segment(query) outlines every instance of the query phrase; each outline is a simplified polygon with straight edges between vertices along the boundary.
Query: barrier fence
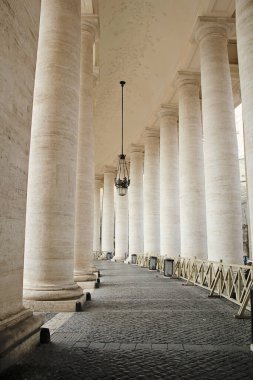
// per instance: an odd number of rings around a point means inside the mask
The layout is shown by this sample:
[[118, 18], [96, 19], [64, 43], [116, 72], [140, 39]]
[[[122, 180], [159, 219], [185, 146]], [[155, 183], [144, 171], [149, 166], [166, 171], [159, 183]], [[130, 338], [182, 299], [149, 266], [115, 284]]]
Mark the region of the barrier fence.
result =
[[[245, 310], [251, 310], [250, 305], [250, 290], [253, 285], [253, 267], [246, 265], [226, 264], [221, 261], [219, 262], [214, 262], [203, 260], [182, 258], [184, 257], [179, 257], [174, 259], [174, 264], [173, 277], [186, 280], [186, 285], [196, 285], [208, 290], [210, 297], [223, 297], [239, 305], [240, 306], [238, 312], [235, 316], [237, 318], [250, 318], [250, 316], [245, 314]], [[166, 257], [157, 257], [157, 268], [160, 272], [164, 270], [164, 260]], [[141, 266], [148, 267], [148, 260], [141, 255], [138, 261]]]
[[253, 284], [253, 266], [230, 264], [226, 264], [221, 261], [219, 262], [215, 262], [200, 260], [193, 260], [182, 258], [178, 258], [175, 265], [174, 270], [175, 275], [188, 281], [187, 282], [204, 288], [210, 291], [209, 297], [216, 296], [223, 297], [239, 305], [240, 307], [236, 316], [237, 318], [241, 318], [245, 317], [245, 310], [250, 310], [250, 289]]
[[[172, 277], [186, 280], [186, 285], [194, 285], [199, 286], [209, 291], [209, 297], [223, 297], [239, 305], [238, 313], [234, 316], [237, 318], [250, 318], [250, 316], [245, 314], [246, 310], [250, 311], [250, 290], [253, 285], [253, 266], [244, 265], [228, 264], [223, 263], [222, 260], [218, 262], [217, 262], [179, 257], [174, 259], [173, 273]], [[149, 266], [149, 257], [142, 254], [137, 254], [136, 264], [147, 269]], [[168, 257], [158, 256], [156, 269], [162, 272], [164, 269], [164, 260]], [[105, 254], [101, 253], [100, 255], [96, 254], [95, 256], [100, 259], [105, 258]]]

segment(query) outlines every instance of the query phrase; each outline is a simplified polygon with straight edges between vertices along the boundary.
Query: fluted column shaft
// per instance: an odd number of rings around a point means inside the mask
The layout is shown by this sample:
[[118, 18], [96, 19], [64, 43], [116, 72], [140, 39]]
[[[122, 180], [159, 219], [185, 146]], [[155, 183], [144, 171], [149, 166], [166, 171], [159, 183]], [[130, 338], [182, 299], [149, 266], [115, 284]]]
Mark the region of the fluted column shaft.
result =
[[178, 72], [178, 79], [179, 105], [179, 164], [180, 208], [181, 240], [181, 256], [186, 257], [203, 259], [207, 259], [206, 226], [204, 168], [203, 155], [202, 126], [201, 122], [200, 101], [199, 96], [200, 82], [199, 75], [189, 72]]
[[80, 65], [80, 0], [42, 0], [41, 7], [40, 27], [35, 82], [32, 125], [28, 185], [24, 279], [24, 298], [35, 300], [56, 300], [64, 298], [76, 297], [82, 294], [82, 289], [73, 282], [74, 260], [74, 236], [75, 184], [77, 144], [77, 134], [79, 99]]
[[[20, 360], [23, 353], [32, 350], [39, 342], [40, 326], [44, 323], [42, 314], [33, 315], [32, 311], [23, 307], [23, 281], [25, 225], [30, 134], [32, 112], [32, 108], [35, 68], [36, 62], [40, 8], [40, 2], [5, 2], [1, 1], [0, 6], [1, 31], [0, 36], [1, 53], [0, 66], [0, 81], [1, 85], [0, 98], [0, 136], [0, 171], [1, 175], [0, 184], [0, 330], [0, 378], [12, 376], [1, 376], [3, 371], [9, 366]], [[31, 7], [33, 12], [28, 11]]]
[[144, 252], [146, 256], [153, 255], [159, 255], [160, 251], [160, 203], [159, 182], [160, 178], [159, 171], [160, 162], [159, 151], [159, 131], [157, 130], [147, 129], [145, 136], [145, 144], [144, 167]]
[[144, 241], [143, 218], [143, 160], [144, 156], [143, 153], [144, 147], [133, 146], [131, 150], [130, 157], [130, 175], [131, 185], [130, 183], [128, 198], [129, 196], [129, 255], [135, 254], [139, 254], [144, 252]]
[[94, 222], [93, 243], [93, 251], [97, 252], [101, 251], [100, 234], [101, 215], [100, 198], [100, 191], [103, 185], [102, 178], [101, 179], [100, 176], [95, 178], [94, 207]]
[[207, 225], [208, 260], [222, 260], [229, 263], [238, 263], [242, 261], [242, 227], [238, 152], [231, 81], [227, 47], [228, 33], [234, 20], [229, 18], [227, 22], [214, 18], [200, 18], [196, 36], [200, 46], [202, 99], [204, 144]]
[[160, 122], [160, 252], [162, 256], [166, 255], [172, 257], [178, 256], [180, 252], [180, 219], [179, 196], [179, 176], [178, 172], [179, 168], [178, 137], [177, 121], [178, 115], [178, 111], [176, 106], [163, 106], [159, 112]]
[[109, 172], [105, 172], [104, 175], [103, 201], [102, 216], [102, 251], [110, 252], [114, 252], [114, 184], [115, 174], [114, 170]]
[[246, 160], [247, 180], [248, 200], [250, 219], [250, 227], [251, 241], [253, 241], [253, 131], [252, 127], [253, 113], [253, 74], [252, 70], [253, 64], [253, 4], [252, 0], [236, 0], [236, 21], [237, 43], [239, 66], [240, 79], [242, 103], [242, 108], [244, 127], [245, 150]]
[[80, 281], [91, 280], [96, 278], [93, 272], [93, 228], [94, 206], [94, 140], [93, 117], [93, 46], [95, 39], [95, 35], [96, 17], [84, 15], [81, 21], [81, 54], [80, 77], [79, 127], [78, 130], [78, 143], [77, 166], [76, 189], [76, 209], [75, 220], [74, 269], [74, 277], [76, 281]]
[[117, 193], [115, 203], [116, 203], [115, 218], [115, 260], [119, 261], [123, 261], [125, 260], [125, 256], [128, 252], [128, 195], [123, 196], [119, 196]]

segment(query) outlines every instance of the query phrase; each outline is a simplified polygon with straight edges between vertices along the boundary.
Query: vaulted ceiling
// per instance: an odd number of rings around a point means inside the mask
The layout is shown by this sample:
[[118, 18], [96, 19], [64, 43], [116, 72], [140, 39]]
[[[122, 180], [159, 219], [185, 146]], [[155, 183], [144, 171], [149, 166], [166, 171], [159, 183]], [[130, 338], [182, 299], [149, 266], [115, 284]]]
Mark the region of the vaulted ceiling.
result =
[[[142, 143], [145, 127], [158, 126], [157, 113], [162, 103], [177, 103], [177, 98], [174, 82], [177, 71], [187, 69], [199, 70], [199, 57], [198, 48], [193, 37], [193, 30], [198, 16], [211, 16], [232, 17], [235, 10], [234, 0], [97, 0], [100, 23], [100, 36], [99, 40], [98, 63], [100, 70], [99, 80], [96, 86], [95, 93], [94, 123], [95, 127], [95, 141], [96, 173], [102, 173], [105, 165], [115, 165], [117, 156], [120, 152], [121, 136], [121, 88], [119, 84], [119, 80], [126, 80], [126, 85], [124, 91], [124, 125], [126, 154], [131, 143]], [[232, 44], [231, 55], [234, 54]]]

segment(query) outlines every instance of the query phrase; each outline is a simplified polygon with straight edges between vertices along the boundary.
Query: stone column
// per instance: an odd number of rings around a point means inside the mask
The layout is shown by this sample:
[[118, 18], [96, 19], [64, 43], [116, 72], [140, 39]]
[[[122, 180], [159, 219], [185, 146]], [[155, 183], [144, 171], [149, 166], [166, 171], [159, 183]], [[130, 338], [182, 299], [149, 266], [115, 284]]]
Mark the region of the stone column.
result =
[[115, 215], [115, 261], [125, 261], [125, 256], [128, 252], [128, 195], [120, 196], [116, 193], [116, 197], [115, 202], [116, 206]]
[[202, 127], [199, 95], [200, 85], [200, 77], [198, 73], [183, 71], [178, 73], [177, 81], [179, 100], [179, 176], [180, 198], [181, 251], [182, 257], [205, 259], [207, 258], [206, 227], [205, 196], [204, 168], [203, 155]]
[[51, 311], [61, 311], [75, 310], [76, 302], [83, 293], [82, 289], [73, 281], [74, 263], [74, 233], [75, 189], [77, 145], [77, 133], [79, 102], [80, 63], [80, 0], [42, 0], [41, 5], [40, 30], [38, 47], [33, 109], [28, 184], [24, 275], [24, 296], [25, 302], [36, 310]]
[[[0, 2], [0, 14], [1, 22], [0, 43], [1, 47], [0, 76], [1, 89], [0, 94], [0, 149], [1, 153], [0, 158], [0, 257], [0, 373], [10, 365], [15, 363], [26, 351], [31, 350], [39, 343], [40, 327], [43, 323], [43, 315], [33, 315], [32, 311], [24, 308], [23, 303], [23, 278], [25, 223], [28, 165], [33, 93], [39, 25], [40, 9], [40, 2], [28, 1], [25, 7], [23, 2]], [[31, 12], [26, 12], [28, 7]]]
[[204, 142], [205, 176], [208, 255], [209, 260], [222, 260], [227, 263], [241, 263], [243, 254], [242, 233], [242, 222], [240, 192], [240, 182], [238, 152], [232, 90], [227, 47], [229, 31], [235, 27], [233, 18], [225, 19], [200, 17], [197, 25], [196, 38], [199, 43], [200, 49], [203, 122]]
[[96, 28], [98, 23], [97, 17], [93, 15], [82, 15], [81, 24], [81, 54], [80, 77], [80, 91], [79, 114], [78, 143], [77, 166], [76, 191], [75, 235], [74, 252], [74, 279], [82, 286], [81, 282], [95, 280], [93, 257], [93, 229], [94, 207], [94, 141], [93, 118], [93, 46], [95, 39]]
[[178, 116], [178, 107], [174, 105], [165, 105], [161, 107], [159, 114], [160, 120], [160, 253], [162, 256], [177, 257], [180, 253], [180, 219], [179, 196], [179, 178], [178, 169], [179, 171], [178, 134], [177, 122]]
[[142, 254], [144, 251], [144, 241], [143, 218], [143, 169], [144, 147], [137, 145], [132, 145], [130, 155], [130, 184], [128, 198], [129, 196], [129, 260], [132, 254]]
[[153, 255], [158, 256], [160, 252], [160, 195], [159, 191], [160, 187], [159, 180], [160, 182], [159, 168], [160, 164], [159, 147], [159, 130], [148, 128], [145, 129], [145, 144], [144, 167], [144, 254], [147, 256]]
[[104, 173], [104, 181], [103, 196], [102, 219], [102, 251], [107, 252], [114, 252], [114, 188], [115, 170], [112, 168], [108, 168]]
[[101, 244], [100, 239], [101, 233], [100, 235], [101, 229], [101, 212], [100, 195], [100, 191], [103, 186], [103, 177], [99, 175], [95, 175], [95, 182], [94, 203], [94, 214], [93, 243], [93, 251], [98, 252], [102, 251], [101, 250]]
[[242, 104], [242, 108], [244, 127], [245, 153], [246, 157], [247, 183], [249, 212], [250, 218], [250, 240], [253, 241], [253, 132], [252, 128], [253, 112], [253, 74], [252, 70], [253, 62], [253, 4], [252, 0], [236, 0], [236, 21], [237, 43], [241, 90]]

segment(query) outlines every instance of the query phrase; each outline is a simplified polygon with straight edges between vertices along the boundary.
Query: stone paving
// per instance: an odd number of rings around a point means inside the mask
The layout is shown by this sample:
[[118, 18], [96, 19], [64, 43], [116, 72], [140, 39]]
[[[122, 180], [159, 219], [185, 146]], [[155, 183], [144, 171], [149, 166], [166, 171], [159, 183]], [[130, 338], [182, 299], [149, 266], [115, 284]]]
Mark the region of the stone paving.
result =
[[47, 319], [52, 318], [51, 344], [41, 345], [28, 357], [0, 376], [1, 380], [37, 380], [52, 379], [57, 380], [70, 379], [106, 379], [110, 380], [117, 379], [185, 379], [190, 380], [201, 379], [206, 380], [217, 379], [253, 379], [253, 355], [250, 351], [250, 320], [237, 320], [233, 318], [239, 307], [224, 299], [208, 298], [206, 290], [192, 286], [182, 286], [183, 281], [164, 278], [160, 273], [130, 265], [104, 261], [96, 263], [101, 272], [101, 287], [92, 293], [92, 301], [86, 303], [85, 312], [73, 313], [46, 314]]

